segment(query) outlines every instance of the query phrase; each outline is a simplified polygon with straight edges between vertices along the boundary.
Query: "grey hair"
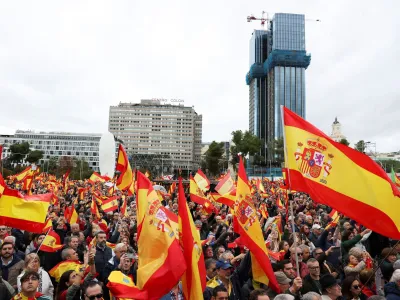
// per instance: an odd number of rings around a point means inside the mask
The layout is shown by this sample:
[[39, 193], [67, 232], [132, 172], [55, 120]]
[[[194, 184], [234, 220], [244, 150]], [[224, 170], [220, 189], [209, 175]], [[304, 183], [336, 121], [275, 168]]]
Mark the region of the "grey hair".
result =
[[294, 296], [287, 294], [280, 294], [278, 295], [273, 299], [278, 300], [294, 300], [295, 298]]
[[308, 249], [310, 252], [310, 247], [306, 245], [302, 244], [298, 246], [300, 247], [299, 248], [303, 251], [306, 249]]
[[304, 294], [302, 298], [304, 300], [315, 300], [315, 296], [318, 300], [322, 299], [320, 294], [319, 294], [315, 292], [309, 292], [305, 294]]
[[391, 282], [399, 282], [400, 280], [400, 269], [396, 269], [393, 273], [391, 278], [390, 281]]
[[114, 250], [115, 250], [119, 251], [122, 247], [127, 246], [123, 243], [119, 243], [115, 246]]
[[206, 269], [210, 268], [210, 267], [212, 264], [217, 262], [215, 259], [211, 258], [205, 260], [205, 265]]
[[69, 255], [69, 250], [73, 249], [71, 248], [66, 248], [62, 250], [61, 255], [62, 260], [66, 260]]
[[230, 250], [226, 250], [226, 251], [222, 253], [219, 257], [219, 259], [224, 260], [228, 259], [225, 257], [230, 254], [233, 255], [233, 254]]
[[8, 236], [4, 239], [11, 239], [12, 241], [11, 242], [14, 246], [16, 242], [16, 237], [14, 236]]

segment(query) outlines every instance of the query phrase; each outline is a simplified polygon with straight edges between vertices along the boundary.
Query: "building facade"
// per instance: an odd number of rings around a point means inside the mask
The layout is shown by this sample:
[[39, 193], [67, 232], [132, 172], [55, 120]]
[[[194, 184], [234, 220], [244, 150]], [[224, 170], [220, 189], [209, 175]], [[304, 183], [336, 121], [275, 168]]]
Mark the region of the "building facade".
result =
[[250, 41], [250, 69], [246, 77], [246, 82], [249, 86], [249, 131], [261, 139], [264, 146], [261, 153], [267, 160], [274, 160], [268, 154], [268, 148], [273, 145], [273, 141], [283, 136], [280, 105], [284, 105], [302, 117], [306, 118], [305, 79], [305, 71], [311, 62], [311, 56], [306, 53], [305, 42], [305, 15], [277, 13], [268, 24], [267, 30], [255, 30]]
[[102, 134], [71, 133], [59, 132], [41, 132], [17, 130], [14, 135], [0, 135], [0, 143], [3, 147], [2, 159], [7, 158], [11, 153], [9, 149], [10, 145], [18, 143], [29, 142], [31, 150], [38, 150], [43, 151], [43, 158], [38, 164], [42, 164], [51, 158], [56, 158], [58, 159], [63, 156], [70, 156], [79, 159], [84, 159], [89, 165], [89, 167], [96, 171], [99, 171], [99, 142]]
[[122, 141], [127, 152], [131, 159], [131, 163], [136, 167], [148, 168], [152, 171], [160, 175], [179, 169], [188, 171], [196, 169], [200, 166], [201, 157], [202, 123], [202, 115], [197, 114], [193, 107], [188, 107], [181, 105], [164, 104], [159, 100], [141, 100], [141, 103], [121, 103], [117, 106], [111, 106], [109, 112], [109, 131], [114, 134], [116, 138]]
[[337, 142], [339, 142], [343, 139], [347, 139], [346, 138], [342, 133], [341, 123], [337, 120], [337, 116], [332, 124], [332, 129], [331, 138]]

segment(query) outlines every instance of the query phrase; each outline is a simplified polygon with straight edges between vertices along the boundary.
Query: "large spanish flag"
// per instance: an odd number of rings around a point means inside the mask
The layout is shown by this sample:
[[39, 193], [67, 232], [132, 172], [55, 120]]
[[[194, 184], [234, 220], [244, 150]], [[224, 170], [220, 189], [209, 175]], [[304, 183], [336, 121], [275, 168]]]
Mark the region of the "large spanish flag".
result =
[[63, 244], [61, 244], [59, 235], [54, 231], [50, 229], [39, 248], [41, 251], [48, 252], [55, 252], [63, 248]]
[[171, 220], [171, 215], [178, 217], [166, 209], [161, 203], [148, 178], [140, 172], [137, 172], [137, 183], [138, 190], [137, 194], [138, 244], [138, 252], [139, 254], [137, 274], [137, 285], [139, 289], [148, 293], [148, 299], [159, 299], [170, 291], [179, 281], [186, 269], [186, 264], [179, 244], [177, 224]]
[[30, 232], [41, 233], [45, 224], [46, 217], [52, 194], [43, 194], [28, 196], [21, 195], [17, 190], [13, 190], [5, 186], [2, 196], [0, 198], [0, 224], [23, 230], [26, 230]]
[[124, 274], [120, 271], [112, 271], [108, 278], [107, 288], [108, 288], [112, 296], [118, 299], [124, 298], [129, 299], [138, 299], [136, 300], [144, 299], [148, 299], [148, 295], [146, 291], [140, 291], [134, 283], [131, 277]]
[[366, 155], [353, 149], [334, 141], [318, 129], [288, 109], [283, 107], [283, 113], [285, 148], [287, 155], [286, 162], [289, 173], [288, 179], [291, 189], [308, 193], [314, 201], [328, 205], [368, 228], [385, 236], [396, 239], [400, 239], [400, 192], [381, 167]]
[[202, 191], [204, 192], [208, 190], [210, 187], [210, 182], [207, 177], [201, 170], [202, 169], [198, 169], [198, 170], [194, 177], [194, 180]]
[[192, 201], [198, 204], [202, 205], [206, 208], [208, 208], [213, 207], [213, 206], [209, 199], [204, 195], [203, 190], [199, 187], [197, 183], [191, 175], [190, 176], [190, 185], [189, 189], [190, 197], [191, 201]]
[[102, 176], [96, 172], [93, 172], [89, 179], [89, 180], [91, 183], [95, 183], [99, 181], [100, 182], [106, 182], [109, 178], [105, 177], [107, 176]]
[[237, 188], [237, 200], [234, 207], [235, 217], [235, 229], [240, 235], [241, 240], [249, 249], [251, 253], [252, 268], [254, 280], [265, 284], [272, 288], [275, 291], [279, 293], [280, 289], [273, 271], [261, 228], [252, 199], [251, 193], [251, 189], [248, 183], [247, 177], [244, 166], [242, 157], [240, 155]]
[[127, 154], [121, 143], [119, 146], [119, 148], [117, 161], [116, 170], [121, 173], [117, 181], [117, 186], [120, 190], [124, 190], [130, 188], [131, 185], [133, 180], [133, 176], [132, 171]]
[[201, 241], [200, 240], [199, 234], [195, 226], [187, 204], [181, 178], [179, 178], [179, 184], [178, 188], [179, 194], [178, 202], [179, 212], [179, 231], [181, 235], [180, 239], [180, 243], [182, 247], [185, 260], [186, 261], [187, 269], [182, 277], [182, 286], [185, 299], [203, 299], [203, 292], [206, 286], [206, 273]]
[[233, 207], [235, 203], [236, 199], [236, 190], [232, 190], [231, 192], [223, 195], [221, 195], [218, 193], [210, 193], [214, 201], [228, 206], [231, 207]]

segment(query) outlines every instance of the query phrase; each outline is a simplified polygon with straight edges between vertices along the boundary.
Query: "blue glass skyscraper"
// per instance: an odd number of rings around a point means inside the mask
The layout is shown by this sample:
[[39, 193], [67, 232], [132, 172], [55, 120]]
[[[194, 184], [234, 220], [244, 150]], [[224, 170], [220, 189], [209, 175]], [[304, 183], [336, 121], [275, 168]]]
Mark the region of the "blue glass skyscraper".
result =
[[250, 41], [250, 69], [246, 77], [246, 81], [249, 86], [249, 131], [261, 139], [265, 147], [261, 153], [266, 159], [273, 160], [268, 154], [267, 150], [274, 140], [282, 137], [282, 130], [280, 105], [284, 105], [304, 118], [306, 110], [305, 91], [305, 71], [311, 62], [311, 56], [305, 52], [305, 15], [277, 13], [270, 22], [268, 30], [255, 30]]

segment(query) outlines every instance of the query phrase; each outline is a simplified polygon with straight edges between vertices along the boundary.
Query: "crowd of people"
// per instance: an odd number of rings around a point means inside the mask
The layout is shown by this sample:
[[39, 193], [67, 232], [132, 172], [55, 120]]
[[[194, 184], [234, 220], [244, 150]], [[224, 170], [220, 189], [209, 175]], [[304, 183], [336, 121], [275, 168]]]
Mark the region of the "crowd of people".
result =
[[[258, 215], [274, 273], [280, 289], [280, 294], [268, 286], [253, 279], [251, 257], [249, 251], [233, 228], [233, 217], [231, 207], [215, 202], [211, 210], [191, 201], [190, 194], [186, 195], [191, 214], [202, 241], [207, 283], [203, 299], [233, 300], [300, 299], [400, 299], [400, 243], [382, 236], [342, 215], [336, 223], [330, 216], [331, 209], [314, 201], [302, 193], [295, 193], [292, 200], [293, 216], [284, 204], [280, 206], [276, 192], [279, 183], [263, 181], [265, 191], [261, 194], [256, 188], [252, 199], [257, 210], [264, 204], [266, 211], [259, 210]], [[128, 212], [124, 216], [119, 209], [108, 213], [100, 212], [100, 218], [92, 214], [90, 207], [95, 193], [99, 196], [110, 196], [110, 187], [103, 182], [71, 181], [65, 189], [47, 184], [45, 179], [35, 181], [33, 193], [55, 192], [58, 200], [50, 206], [48, 214], [52, 228], [60, 238], [63, 247], [56, 252], [46, 252], [39, 249], [47, 233], [35, 234], [0, 224], [0, 290], [0, 299], [85, 299], [90, 300], [115, 298], [107, 286], [110, 274], [114, 271], [120, 271], [135, 282], [138, 260], [136, 196], [113, 189], [120, 208], [124, 199], [128, 200]], [[177, 215], [178, 205], [176, 190], [162, 196], [162, 204]], [[178, 281], [175, 287], [161, 299], [183, 299], [182, 285]], [[75, 223], [69, 224], [73, 206], [79, 216]], [[79, 268], [65, 270], [59, 266], [65, 263], [76, 264]], [[13, 189], [22, 189], [15, 181], [10, 180], [6, 183]]]

